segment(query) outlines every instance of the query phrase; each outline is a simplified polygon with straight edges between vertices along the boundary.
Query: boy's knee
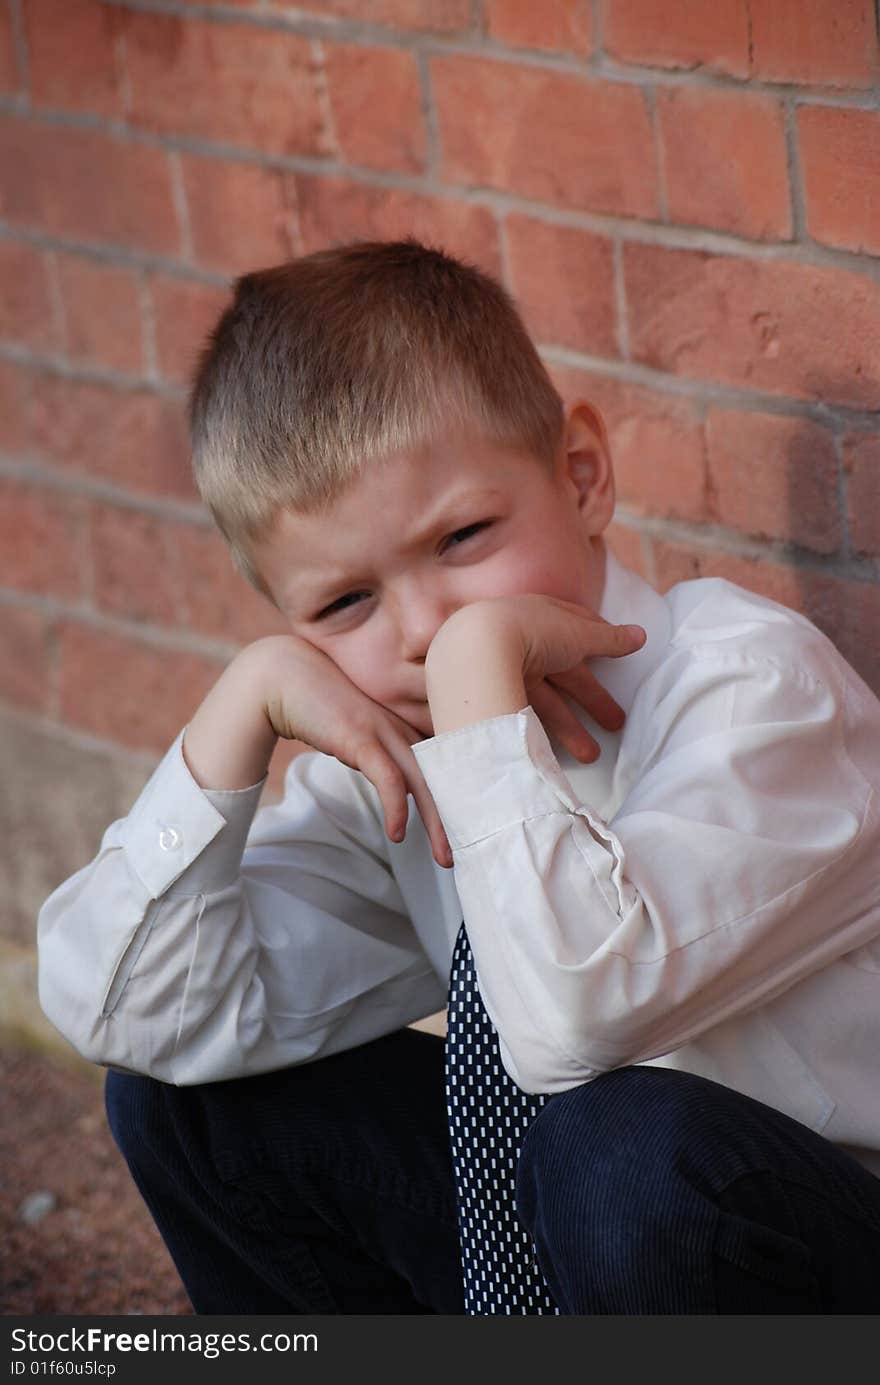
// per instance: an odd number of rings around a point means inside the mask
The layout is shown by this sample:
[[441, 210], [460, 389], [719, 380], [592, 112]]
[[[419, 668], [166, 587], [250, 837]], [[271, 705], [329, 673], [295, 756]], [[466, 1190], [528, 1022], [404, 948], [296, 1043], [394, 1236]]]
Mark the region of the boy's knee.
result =
[[617, 1180], [629, 1195], [663, 1178], [664, 1169], [676, 1167], [681, 1148], [699, 1145], [699, 1129], [705, 1113], [705, 1084], [691, 1074], [656, 1068], [632, 1066], [609, 1071], [595, 1080], [554, 1096], [542, 1109], [529, 1129], [520, 1158], [517, 1182], [561, 1190], [571, 1181], [587, 1187], [595, 1177], [609, 1195]]
[[[682, 1150], [688, 1148], [691, 1115], [700, 1093], [690, 1074], [629, 1066], [604, 1074], [592, 1082], [554, 1096], [542, 1109], [527, 1133], [517, 1167], [515, 1204], [518, 1218], [546, 1253], [560, 1257], [560, 1263], [585, 1264], [603, 1262], [608, 1280], [626, 1283], [637, 1269], [649, 1226], [661, 1239], [676, 1205], [674, 1189], [682, 1174]], [[566, 1311], [586, 1311], [581, 1307], [569, 1306]]]

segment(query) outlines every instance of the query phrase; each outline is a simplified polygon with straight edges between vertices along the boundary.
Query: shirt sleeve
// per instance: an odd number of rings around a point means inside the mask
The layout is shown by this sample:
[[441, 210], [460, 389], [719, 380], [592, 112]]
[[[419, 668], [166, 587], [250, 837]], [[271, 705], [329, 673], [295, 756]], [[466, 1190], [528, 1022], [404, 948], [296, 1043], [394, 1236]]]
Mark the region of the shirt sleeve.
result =
[[575, 794], [532, 707], [437, 736], [413, 747], [454, 849], [456, 879], [484, 1001], [499, 1035], [502, 1060], [509, 1075], [526, 1091], [561, 1092], [607, 1070], [669, 1053], [726, 1019], [757, 1007], [878, 933], [880, 914], [870, 861], [880, 835], [875, 794], [847, 754], [843, 732], [845, 689], [774, 660], [697, 650], [673, 658], [635, 694], [616, 771], [630, 787], [609, 823]]
[[240, 1076], [308, 1061], [373, 1039], [437, 1010], [445, 1003], [442, 987], [413, 929], [390, 865], [381, 817], [363, 777], [324, 753], [303, 753], [288, 766], [282, 803], [257, 810], [264, 781], [241, 791], [207, 791], [198, 786], [182, 755], [182, 730], [126, 817], [108, 827], [94, 860], [59, 886], [43, 905], [38, 918], [39, 994], [47, 1018], [90, 1060], [184, 1085]]

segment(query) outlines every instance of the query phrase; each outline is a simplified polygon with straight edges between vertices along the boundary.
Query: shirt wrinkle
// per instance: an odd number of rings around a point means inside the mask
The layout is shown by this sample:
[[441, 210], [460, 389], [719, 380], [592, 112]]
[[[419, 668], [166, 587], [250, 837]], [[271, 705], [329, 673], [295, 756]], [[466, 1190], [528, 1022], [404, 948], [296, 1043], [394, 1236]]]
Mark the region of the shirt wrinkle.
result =
[[575, 815], [577, 809], [569, 809], [566, 804], [560, 810], [549, 810], [503, 824], [456, 847], [456, 852], [462, 852], [479, 845], [503, 833], [513, 830], [522, 829], [531, 823], [554, 817], [570, 819]]
[[757, 654], [746, 651], [725, 650], [711, 644], [693, 646], [679, 645], [677, 647], [687, 651], [697, 660], [704, 661], [733, 662], [745, 668], [765, 666], [799, 681], [814, 689], [820, 689], [827, 693], [832, 691], [827, 683], [817, 677], [802, 665], [789, 660], [783, 661], [768, 654]]

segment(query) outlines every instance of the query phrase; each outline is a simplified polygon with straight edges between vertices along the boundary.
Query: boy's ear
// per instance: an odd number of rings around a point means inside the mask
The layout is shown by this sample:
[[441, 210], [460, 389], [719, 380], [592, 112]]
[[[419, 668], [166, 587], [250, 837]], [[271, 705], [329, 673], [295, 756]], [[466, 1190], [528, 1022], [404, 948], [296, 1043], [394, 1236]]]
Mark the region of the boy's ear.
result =
[[601, 534], [612, 519], [615, 505], [615, 490], [612, 457], [606, 426], [599, 410], [586, 399], [578, 399], [566, 408], [561, 454], [561, 462], [567, 479], [574, 488], [582, 519], [587, 523], [590, 534]]

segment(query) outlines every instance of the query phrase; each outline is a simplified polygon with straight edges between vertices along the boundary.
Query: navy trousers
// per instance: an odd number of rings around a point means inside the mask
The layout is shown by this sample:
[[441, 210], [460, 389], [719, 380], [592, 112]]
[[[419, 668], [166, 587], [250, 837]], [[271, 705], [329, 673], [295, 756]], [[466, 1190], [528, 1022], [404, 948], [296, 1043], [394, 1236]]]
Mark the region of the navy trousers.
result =
[[[442, 1038], [406, 1028], [343, 1054], [265, 1075], [183, 1089], [115, 1071], [106, 1080], [109, 1125], [199, 1314], [462, 1314], [461, 1262], [445, 1100]], [[771, 1108], [703, 1078], [664, 1069], [629, 1066], [550, 1098], [527, 1133], [517, 1169], [516, 1212], [535, 1240], [540, 1268], [564, 1314], [873, 1314], [880, 1311], [880, 1180], [821, 1136]]]

